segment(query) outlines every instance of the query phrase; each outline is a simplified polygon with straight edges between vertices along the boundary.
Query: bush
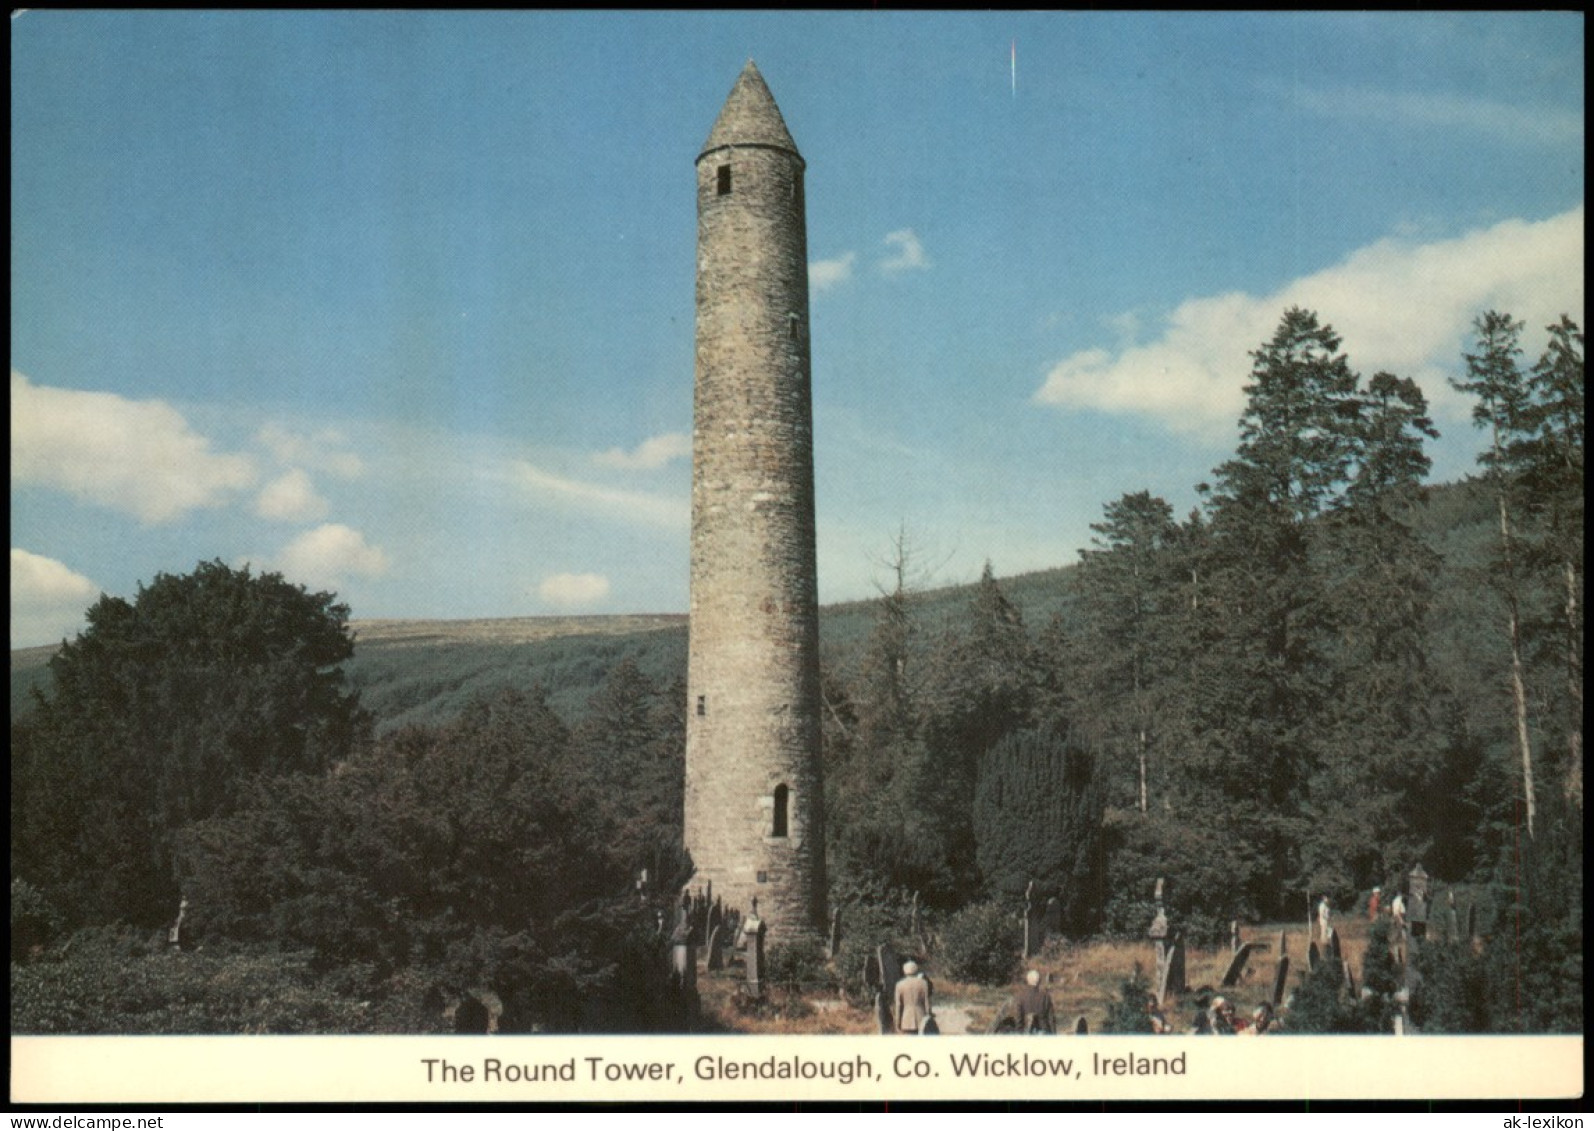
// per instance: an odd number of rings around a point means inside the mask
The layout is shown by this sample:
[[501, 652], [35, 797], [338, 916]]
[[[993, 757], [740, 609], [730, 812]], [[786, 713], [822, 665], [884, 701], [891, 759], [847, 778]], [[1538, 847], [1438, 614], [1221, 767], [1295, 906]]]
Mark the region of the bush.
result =
[[316, 973], [308, 954], [255, 949], [167, 952], [146, 931], [106, 928], [82, 929], [42, 960], [11, 970], [12, 1031], [33, 1034], [302, 1034], [417, 1033], [441, 1031], [441, 1019], [423, 1008], [424, 989], [415, 978], [378, 978], [368, 966], [324, 975]]
[[1119, 1000], [1110, 1004], [1107, 1017], [1103, 1027], [1105, 1032], [1118, 1033], [1139, 1033], [1148, 1034], [1155, 1031], [1146, 1010], [1146, 1001], [1153, 991], [1141, 965], [1136, 963], [1131, 977], [1121, 983]]
[[804, 937], [773, 945], [766, 955], [767, 982], [794, 994], [801, 993], [804, 989], [832, 985], [834, 980], [827, 972], [823, 949], [814, 941]]
[[1158, 877], [1166, 879], [1165, 904], [1172, 928], [1181, 931], [1186, 942], [1196, 947], [1226, 944], [1230, 920], [1257, 921], [1260, 905], [1247, 894], [1267, 865], [1246, 841], [1228, 836], [1220, 830], [1189, 825], [1163, 816], [1115, 812], [1109, 816], [1108, 896], [1103, 913], [1103, 932], [1113, 939], [1142, 940], [1155, 912], [1153, 895]]
[[994, 903], [981, 903], [972, 905], [954, 914], [941, 929], [938, 950], [947, 974], [955, 980], [990, 985], [1005, 984], [1016, 974], [1021, 946], [1020, 928], [1015, 914]]
[[11, 886], [11, 956], [13, 962], [27, 960], [37, 948], [47, 947], [56, 937], [63, 927], [62, 916], [37, 888], [22, 879], [12, 879]]

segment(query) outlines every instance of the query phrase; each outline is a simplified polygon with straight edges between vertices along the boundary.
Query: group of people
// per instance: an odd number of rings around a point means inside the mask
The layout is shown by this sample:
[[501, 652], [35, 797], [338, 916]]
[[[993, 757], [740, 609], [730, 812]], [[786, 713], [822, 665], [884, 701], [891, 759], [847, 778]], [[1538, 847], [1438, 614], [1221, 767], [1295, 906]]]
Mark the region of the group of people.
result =
[[[1233, 1003], [1221, 995], [1212, 998], [1208, 1007], [1197, 1012], [1190, 1031], [1194, 1035], [1230, 1035], [1253, 1036], [1262, 1035], [1275, 1028], [1277, 1022], [1270, 1003], [1262, 1003], [1248, 1017], [1238, 1013]], [[1155, 999], [1151, 998], [1148, 1009], [1155, 1008]], [[1165, 1032], [1170, 1031], [1165, 1027], [1154, 1031]]]

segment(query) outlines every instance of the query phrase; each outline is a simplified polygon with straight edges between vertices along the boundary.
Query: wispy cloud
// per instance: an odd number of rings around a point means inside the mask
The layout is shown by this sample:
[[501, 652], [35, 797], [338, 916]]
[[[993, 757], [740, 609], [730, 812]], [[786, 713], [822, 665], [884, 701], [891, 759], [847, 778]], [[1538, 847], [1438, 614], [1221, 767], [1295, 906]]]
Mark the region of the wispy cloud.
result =
[[289, 580], [302, 584], [336, 587], [351, 577], [376, 577], [386, 573], [391, 565], [383, 550], [368, 543], [363, 534], [345, 525], [330, 522], [298, 536], [286, 546], [280, 555], [278, 567]]
[[1356, 88], [1327, 88], [1293, 87], [1290, 91], [1297, 104], [1306, 110], [1329, 117], [1346, 117], [1414, 127], [1456, 129], [1483, 135], [1508, 143], [1562, 147], [1582, 144], [1585, 127], [1583, 114], [1551, 107], [1514, 105], [1477, 97], [1453, 94], [1402, 92]]
[[1449, 387], [1445, 376], [1455, 372], [1474, 318], [1485, 309], [1506, 310], [1536, 328], [1583, 306], [1584, 211], [1581, 207], [1543, 221], [1510, 220], [1454, 238], [1423, 243], [1391, 237], [1354, 252], [1343, 263], [1292, 282], [1265, 297], [1240, 292], [1187, 299], [1168, 316], [1159, 337], [1149, 343], [1078, 351], [1054, 366], [1033, 399], [1047, 405], [1153, 417], [1172, 430], [1195, 434], [1230, 428], [1243, 408], [1250, 367], [1248, 352], [1267, 340], [1287, 306], [1312, 308], [1341, 334], [1352, 364], [1367, 374], [1383, 368], [1419, 380], [1435, 409], [1454, 420], [1464, 419], [1469, 407]]
[[213, 452], [210, 441], [195, 431], [179, 411], [159, 400], [133, 401], [111, 393], [80, 391], [33, 384], [24, 374], [11, 371], [12, 473], [14, 482], [58, 489], [88, 502], [131, 513], [147, 524], [170, 522], [196, 509], [219, 505], [256, 482], [256, 467], [248, 456]]
[[10, 639], [12, 648], [54, 643], [74, 635], [84, 627], [84, 613], [100, 594], [100, 588], [87, 578], [54, 559], [13, 547], [10, 553], [11, 567]]
[[681, 433], [667, 433], [645, 439], [636, 449], [629, 452], [619, 448], [610, 449], [595, 456], [595, 461], [604, 466], [628, 470], [654, 470], [662, 467], [677, 459], [691, 457], [691, 436]]
[[316, 490], [308, 474], [296, 468], [267, 484], [256, 498], [256, 513], [261, 517], [277, 521], [309, 521], [324, 517], [328, 510], [328, 502]]
[[879, 263], [880, 269], [888, 275], [911, 270], [928, 270], [931, 264], [922, 242], [912, 229], [904, 228], [887, 234], [882, 242], [893, 249], [893, 254]]
[[846, 282], [851, 279], [857, 252], [849, 251], [836, 258], [809, 262], [808, 272], [810, 289], [816, 294]]
[[528, 495], [537, 500], [604, 514], [617, 518], [662, 527], [677, 528], [686, 525], [688, 515], [684, 500], [610, 488], [580, 481], [546, 471], [522, 460], [513, 460], [509, 466], [511, 478]]
[[358, 478], [364, 471], [364, 464], [360, 457], [348, 449], [348, 442], [341, 432], [330, 429], [321, 430], [309, 435], [294, 432], [275, 423], [268, 423], [260, 428], [256, 435], [256, 441], [284, 465], [306, 467], [348, 479]]
[[591, 573], [561, 573], [546, 577], [538, 586], [538, 595], [547, 604], [561, 608], [575, 608], [593, 605], [607, 597], [611, 587], [607, 576]]

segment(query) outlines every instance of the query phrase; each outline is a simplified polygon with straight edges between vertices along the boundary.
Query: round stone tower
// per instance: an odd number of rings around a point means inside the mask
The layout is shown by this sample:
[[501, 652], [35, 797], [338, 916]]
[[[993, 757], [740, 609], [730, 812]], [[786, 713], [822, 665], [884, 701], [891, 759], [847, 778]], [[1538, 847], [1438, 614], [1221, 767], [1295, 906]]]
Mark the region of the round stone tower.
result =
[[803, 177], [805, 164], [760, 73], [750, 60], [738, 78], [696, 162], [698, 223], [689, 654], [684, 839], [696, 868], [694, 885], [708, 884], [730, 904], [749, 912], [754, 898], [774, 934], [803, 933], [824, 927], [825, 896], [807, 263]]

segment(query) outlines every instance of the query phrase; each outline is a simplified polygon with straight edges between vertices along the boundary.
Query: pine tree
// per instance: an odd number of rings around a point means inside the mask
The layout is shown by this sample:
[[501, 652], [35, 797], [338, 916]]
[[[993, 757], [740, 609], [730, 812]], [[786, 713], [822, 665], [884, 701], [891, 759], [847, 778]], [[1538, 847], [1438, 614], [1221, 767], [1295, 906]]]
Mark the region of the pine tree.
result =
[[1516, 473], [1520, 439], [1525, 429], [1530, 405], [1529, 389], [1517, 359], [1521, 353], [1519, 342], [1523, 324], [1492, 310], [1475, 319], [1476, 352], [1465, 354], [1467, 380], [1452, 380], [1454, 387], [1478, 398], [1473, 410], [1474, 423], [1489, 430], [1490, 447], [1478, 457], [1495, 497], [1499, 523], [1499, 550], [1495, 584], [1505, 606], [1515, 744], [1519, 760], [1526, 831], [1532, 838], [1537, 807], [1522, 638], [1522, 584], [1519, 576], [1517, 518], [1520, 484]]
[[1152, 764], [1162, 740], [1158, 711], [1175, 670], [1171, 662], [1177, 645], [1169, 629], [1182, 613], [1171, 545], [1177, 534], [1169, 504], [1141, 491], [1106, 505], [1103, 522], [1092, 525], [1094, 549], [1083, 551], [1075, 579], [1077, 628], [1069, 643], [1070, 684], [1080, 720], [1086, 720], [1102, 748], [1115, 753], [1118, 767], [1113, 773], [1113, 800], [1123, 800], [1142, 814], [1149, 812], [1152, 787]]

